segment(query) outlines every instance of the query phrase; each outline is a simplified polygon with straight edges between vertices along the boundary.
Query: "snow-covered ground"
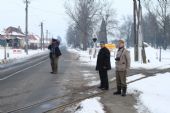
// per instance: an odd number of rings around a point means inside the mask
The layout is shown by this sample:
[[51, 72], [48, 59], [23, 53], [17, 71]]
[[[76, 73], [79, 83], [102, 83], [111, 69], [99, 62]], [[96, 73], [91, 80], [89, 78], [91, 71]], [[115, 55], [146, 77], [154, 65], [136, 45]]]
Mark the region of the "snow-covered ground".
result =
[[169, 85], [170, 77], [170, 73], [166, 73], [162, 74], [156, 74], [156, 76], [147, 78], [144, 79], [130, 84], [128, 86], [128, 93], [131, 94], [135, 94], [140, 96], [137, 96], [138, 100], [138, 104], [135, 106], [137, 109], [139, 113], [147, 113], [146, 109], [147, 110], [151, 113], [170, 113], [169, 104], [170, 106], [170, 89]]
[[[127, 78], [127, 82], [129, 82], [140, 79], [142, 80], [138, 81], [132, 83], [128, 85], [128, 93], [130, 94], [137, 95], [136, 97], [138, 101], [138, 102], [135, 106], [135, 107], [138, 111], [138, 113], [170, 113], [169, 104], [170, 106], [170, 83], [169, 85], [170, 77], [170, 73], [166, 73], [162, 74], [156, 74], [156, 76], [145, 78], [146, 76], [142, 74], [135, 75]], [[139, 68], [146, 69], [165, 69], [170, 68], [170, 50], [162, 50], [162, 62], [159, 62], [159, 50], [155, 49], [151, 47], [147, 47], [145, 50], [146, 52], [147, 60], [151, 61], [146, 64], [142, 64], [141, 62], [134, 62], [134, 48], [130, 48], [129, 50], [131, 54], [131, 60], [132, 58], [131, 67], [133, 69], [141, 69]], [[79, 54], [80, 58], [79, 58], [82, 63], [83, 64], [88, 65], [95, 66], [97, 58], [93, 58], [90, 54], [89, 56], [89, 51], [83, 51], [75, 49], [67, 49], [71, 52], [73, 52]], [[115, 59], [116, 50], [115, 50], [111, 52], [111, 60], [112, 66], [114, 69], [115, 65], [115, 62], [114, 57]], [[93, 79], [90, 80], [92, 81], [88, 83], [87, 86], [94, 86], [99, 85], [99, 80]], [[92, 74], [88, 73], [88, 71], [83, 75], [85, 79], [92, 78], [93, 76]], [[91, 103], [85, 103], [84, 107], [85, 106], [89, 104], [91, 107]], [[86, 111], [89, 108], [83, 107], [87, 109], [85, 109]], [[112, 79], [115, 80], [115, 78]], [[82, 112], [85, 113], [87, 112]]]
[[130, 82], [140, 79], [146, 77], [146, 76], [142, 74], [138, 74], [136, 75], [132, 75], [134, 76], [127, 77], [127, 83]]
[[97, 97], [93, 98], [87, 99], [83, 101], [76, 105], [77, 106], [70, 109], [72, 110], [68, 110], [72, 113], [105, 113], [104, 108], [104, 107], [100, 101], [101, 98], [100, 97]]
[[[137, 62], [134, 62], [134, 48], [127, 49], [130, 51], [131, 57], [131, 68], [133, 69], [137, 69], [141, 68], [146, 69], [165, 69], [170, 68], [170, 50], [162, 50], [162, 60], [163, 61], [159, 62], [159, 51], [160, 53], [159, 49], [155, 49], [151, 47], [146, 47], [145, 49], [146, 53], [147, 61], [149, 60], [150, 61], [146, 64], [141, 63], [141, 61]], [[96, 65], [97, 55], [94, 59], [93, 56], [94, 55], [89, 55], [89, 50], [85, 51], [82, 51], [78, 49], [73, 49], [69, 48], [68, 50], [71, 52], [79, 54], [80, 58], [80, 61], [82, 61], [82, 64], [86, 64], [89, 65], [94, 66]], [[115, 66], [115, 60], [116, 50], [113, 50], [111, 53], [111, 64], [114, 69]], [[99, 49], [96, 50], [99, 51]]]
[[[35, 50], [29, 50], [28, 52], [28, 56], [23, 49], [18, 50], [14, 50], [9, 48], [7, 48], [7, 51], [6, 51], [8, 55], [7, 54], [8, 58], [7, 56], [7, 62], [6, 63], [10, 62], [12, 61], [13, 63], [13, 61], [17, 62], [19, 59], [21, 61], [22, 60], [33, 57], [38, 55], [42, 55], [47, 52], [49, 51], [47, 50], [39, 50], [41, 49]], [[5, 63], [4, 61], [4, 49], [2, 48], [0, 48], [0, 64], [1, 64]]]
[[169, 49], [165, 51], [166, 50], [162, 50], [162, 60], [163, 61], [159, 62], [159, 55], [160, 51], [159, 49], [155, 49], [151, 47], [147, 47], [145, 50], [146, 52], [147, 62], [149, 59], [150, 63], [144, 64], [143, 64], [140, 62], [134, 62], [134, 48], [130, 48], [129, 50], [131, 54], [132, 64], [132, 66], [131, 67], [136, 69], [137, 68], [152, 69], [156, 68], [157, 69], [163, 69], [170, 68], [170, 51]]

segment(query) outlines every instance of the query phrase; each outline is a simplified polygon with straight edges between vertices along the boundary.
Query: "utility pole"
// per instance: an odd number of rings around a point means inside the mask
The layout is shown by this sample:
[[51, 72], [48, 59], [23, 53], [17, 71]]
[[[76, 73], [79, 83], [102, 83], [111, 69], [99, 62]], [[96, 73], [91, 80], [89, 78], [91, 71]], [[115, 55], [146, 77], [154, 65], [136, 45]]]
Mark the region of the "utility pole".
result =
[[25, 2], [26, 6], [25, 11], [26, 11], [25, 20], [25, 43], [26, 43], [25, 47], [25, 51], [28, 56], [28, 5], [29, 1], [27, 0]]
[[134, 13], [134, 52], [135, 58], [134, 56], [135, 60], [134, 58], [135, 61], [139, 61], [139, 56], [138, 43], [138, 38], [137, 34], [138, 36], [137, 31], [137, 23], [136, 19], [137, 15], [137, 1], [135, 0], [133, 0], [134, 4], [133, 15]]
[[41, 51], [43, 49], [44, 51], [44, 37], [43, 26], [43, 22], [41, 22]]
[[46, 46], [48, 46], [48, 34], [49, 34], [48, 30], [46, 30]]

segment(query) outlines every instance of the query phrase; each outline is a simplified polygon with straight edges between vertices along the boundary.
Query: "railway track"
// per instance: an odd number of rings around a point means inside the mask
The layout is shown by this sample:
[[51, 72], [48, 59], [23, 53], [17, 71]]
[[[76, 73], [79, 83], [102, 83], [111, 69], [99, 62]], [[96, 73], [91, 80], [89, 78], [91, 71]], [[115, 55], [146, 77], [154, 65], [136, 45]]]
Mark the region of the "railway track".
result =
[[[79, 95], [81, 97], [83, 98], [79, 98], [71, 101], [72, 102], [66, 103], [61, 104], [54, 108], [46, 111], [42, 113], [47, 113], [51, 111], [61, 111], [68, 107], [73, 105], [81, 101], [89, 98], [93, 98], [94, 97], [103, 95], [106, 91], [99, 90], [97, 93], [90, 94], [87, 96], [82, 96], [84, 95], [80, 93], [85, 92], [87, 92], [91, 90], [93, 91], [96, 90], [96, 86], [94, 86], [92, 87], [83, 88], [82, 90], [78, 90], [75, 92], [60, 96], [56, 97], [54, 97], [43, 99], [37, 102], [33, 103], [30, 104], [23, 107], [22, 107], [15, 109], [4, 112], [7, 113], [16, 113], [20, 112], [19, 113], [23, 111], [31, 108], [42, 104], [45, 103], [53, 101], [58, 101], [56, 100], [67, 98], [65, 97], [70, 97], [70, 95]], [[145, 77], [144, 77], [137, 79], [133, 81], [128, 82], [127, 84], [129, 84], [140, 80], [151, 76], [147, 76]], [[114, 87], [110, 89], [112, 89], [112, 90], [116, 88], [117, 87]], [[112, 81], [109, 83], [113, 82], [115, 81]], [[132, 74], [131, 76], [133, 76]], [[130, 77], [129, 75], [128, 77]]]
[[[74, 100], [70, 102], [59, 106], [53, 109], [48, 110], [48, 111], [42, 113], [49, 113], [51, 111], [56, 111], [56, 113], [65, 109], [66, 108], [76, 104], [77, 103], [78, 103], [86, 99], [93, 98], [94, 97], [101, 96], [106, 92], [108, 91], [100, 91], [100, 92], [90, 95], [86, 97], [84, 97], [80, 99]], [[150, 76], [145, 76], [147, 77], [142, 77], [138, 79], [128, 82], [127, 84], [133, 83], [137, 81], [141, 80], [148, 77], [152, 77]], [[111, 90], [116, 89], [116, 87], [112, 87], [114, 88], [110, 88]]]

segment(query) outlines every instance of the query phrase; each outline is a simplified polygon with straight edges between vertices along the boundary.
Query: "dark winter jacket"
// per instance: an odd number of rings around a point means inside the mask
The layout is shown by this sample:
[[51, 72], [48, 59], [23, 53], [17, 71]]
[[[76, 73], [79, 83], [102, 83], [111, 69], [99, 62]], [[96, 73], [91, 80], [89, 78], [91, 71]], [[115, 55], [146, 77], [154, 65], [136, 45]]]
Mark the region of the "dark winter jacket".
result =
[[110, 51], [105, 47], [103, 48], [101, 48], [98, 54], [97, 62], [96, 69], [97, 70], [101, 70], [99, 71], [106, 70], [110, 70], [111, 69], [110, 56]]
[[52, 44], [48, 46], [48, 48], [50, 51], [50, 57], [52, 57], [54, 55], [57, 57], [61, 56], [61, 52], [57, 44]]

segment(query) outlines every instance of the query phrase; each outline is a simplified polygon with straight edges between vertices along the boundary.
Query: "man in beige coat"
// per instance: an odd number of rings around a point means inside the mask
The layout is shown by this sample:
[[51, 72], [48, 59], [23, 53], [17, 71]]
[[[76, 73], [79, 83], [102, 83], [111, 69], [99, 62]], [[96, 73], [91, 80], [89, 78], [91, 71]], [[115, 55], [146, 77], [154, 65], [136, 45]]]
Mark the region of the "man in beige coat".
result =
[[115, 59], [116, 63], [116, 77], [117, 87], [117, 91], [113, 93], [115, 94], [113, 95], [119, 95], [126, 96], [127, 85], [126, 82], [126, 76], [128, 71], [130, 67], [130, 61], [131, 63], [130, 56], [130, 52], [126, 49], [125, 48], [125, 42], [123, 40], [119, 40], [118, 45], [118, 49], [117, 54]]

